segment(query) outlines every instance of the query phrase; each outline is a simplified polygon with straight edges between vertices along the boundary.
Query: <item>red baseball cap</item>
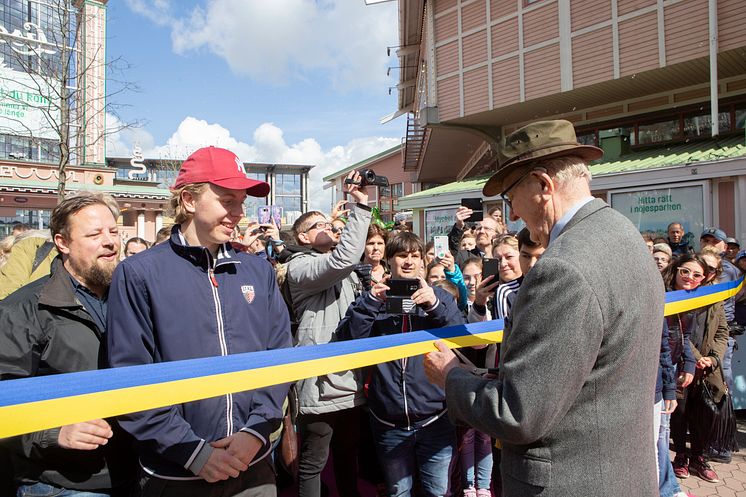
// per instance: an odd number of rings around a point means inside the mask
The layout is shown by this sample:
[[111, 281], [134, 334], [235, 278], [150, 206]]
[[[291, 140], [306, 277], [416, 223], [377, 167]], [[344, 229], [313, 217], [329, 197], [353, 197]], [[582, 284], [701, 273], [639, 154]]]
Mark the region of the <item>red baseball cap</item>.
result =
[[209, 146], [197, 150], [186, 159], [181, 166], [173, 188], [178, 188], [187, 184], [202, 183], [211, 183], [224, 188], [236, 190], [246, 190], [247, 194], [256, 197], [266, 197], [270, 191], [270, 187], [268, 183], [246, 177], [244, 165], [236, 155], [227, 149]]

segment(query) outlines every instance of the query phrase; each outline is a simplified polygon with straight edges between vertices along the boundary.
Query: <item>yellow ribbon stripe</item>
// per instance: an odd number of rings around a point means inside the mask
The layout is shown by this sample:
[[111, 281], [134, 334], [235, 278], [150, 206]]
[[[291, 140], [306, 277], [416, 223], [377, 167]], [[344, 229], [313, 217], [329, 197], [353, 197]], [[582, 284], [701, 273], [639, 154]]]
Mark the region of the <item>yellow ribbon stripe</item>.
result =
[[[377, 338], [356, 340], [352, 352], [344, 353], [345, 349], [335, 347], [348, 342], [321, 346], [273, 351], [282, 356], [266, 367], [259, 367], [251, 360], [252, 354], [244, 354], [247, 358], [241, 358], [240, 367], [225, 373], [209, 372], [200, 374], [204, 369], [189, 370], [186, 361], [89, 372], [96, 378], [85, 377], [89, 383], [95, 381], [95, 385], [76, 386], [85, 393], [63, 395], [59, 393], [62, 385], [71, 385], [72, 378], [83, 378], [86, 372], [0, 382], [0, 438], [12, 436], [98, 418], [104, 418], [280, 384], [423, 354], [434, 350], [433, 340], [440, 337], [451, 348], [501, 342], [503, 335], [501, 321], [465, 325], [459, 328], [413, 332], [409, 334], [412, 343], [396, 344], [407, 338], [400, 335], [389, 335], [384, 342]], [[692, 292], [668, 292], [665, 316], [709, 305], [735, 295], [744, 285], [743, 278], [738, 281], [701, 288]], [[167, 371], [179, 379], [168, 381], [154, 373], [145, 376], [143, 371]], [[130, 371], [140, 371], [137, 380], [122, 383], [135, 386], [117, 387]], [[213, 365], [237, 356], [206, 358]], [[40, 393], [34, 390], [42, 383], [47, 389]], [[292, 360], [282, 354], [296, 354]], [[313, 349], [326, 351], [314, 354]]]
[[[731, 284], [725, 283], [702, 288], [701, 290], [705, 290], [714, 289], [721, 286], [736, 286], [724, 290], [712, 292], [705, 295], [696, 295], [701, 289], [699, 289], [692, 292], [695, 296], [674, 301], [670, 301], [665, 304], [665, 308], [664, 315], [667, 316], [707, 306], [727, 299], [737, 294], [742, 288], [744, 284], [744, 277], [736, 282], [732, 282]], [[666, 297], [670, 297], [681, 292], [669, 292]]]
[[[302, 379], [419, 355], [436, 350], [432, 339], [417, 343], [326, 358], [229, 373], [92, 393], [0, 407], [0, 438], [22, 434], [98, 418], [104, 418], [249, 390], [296, 381]], [[462, 347], [502, 341], [502, 330], [444, 339], [450, 347]]]

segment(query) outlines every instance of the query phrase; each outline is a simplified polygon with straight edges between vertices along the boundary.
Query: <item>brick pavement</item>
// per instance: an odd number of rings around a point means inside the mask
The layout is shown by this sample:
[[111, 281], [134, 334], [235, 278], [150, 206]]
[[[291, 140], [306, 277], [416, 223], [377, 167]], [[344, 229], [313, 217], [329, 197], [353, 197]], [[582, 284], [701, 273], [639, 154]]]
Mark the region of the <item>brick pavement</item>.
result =
[[[720, 480], [718, 483], [708, 483], [695, 476], [691, 476], [687, 479], [679, 480], [682, 490], [688, 492], [697, 497], [715, 496], [726, 497], [746, 497], [746, 412], [738, 411], [739, 435], [738, 439], [741, 451], [733, 454], [732, 460], [730, 464], [711, 463]], [[672, 459], [675, 454], [671, 453]]]

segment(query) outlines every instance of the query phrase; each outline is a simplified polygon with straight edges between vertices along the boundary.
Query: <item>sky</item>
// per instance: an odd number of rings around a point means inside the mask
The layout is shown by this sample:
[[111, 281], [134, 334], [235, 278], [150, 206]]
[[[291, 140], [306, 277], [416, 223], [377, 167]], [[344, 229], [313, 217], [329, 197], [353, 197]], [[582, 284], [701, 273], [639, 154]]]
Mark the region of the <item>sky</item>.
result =
[[141, 147], [145, 158], [183, 158], [201, 146], [214, 145], [230, 149], [246, 162], [315, 164], [310, 176], [310, 208], [328, 211], [331, 201], [331, 190], [322, 190], [322, 177], [400, 143], [406, 126], [404, 116], [382, 126], [380, 118], [396, 110], [396, 91], [388, 88], [397, 84], [398, 72], [395, 57], [387, 55], [386, 48], [398, 45], [397, 1], [366, 6], [363, 0], [122, 0], [107, 3], [107, 59], [112, 61], [108, 88], [118, 88], [116, 81], [127, 81], [138, 88], [109, 98], [115, 113], [107, 115], [107, 125], [112, 131], [124, 124], [138, 124], [107, 137], [107, 157], [131, 157], [134, 145]]

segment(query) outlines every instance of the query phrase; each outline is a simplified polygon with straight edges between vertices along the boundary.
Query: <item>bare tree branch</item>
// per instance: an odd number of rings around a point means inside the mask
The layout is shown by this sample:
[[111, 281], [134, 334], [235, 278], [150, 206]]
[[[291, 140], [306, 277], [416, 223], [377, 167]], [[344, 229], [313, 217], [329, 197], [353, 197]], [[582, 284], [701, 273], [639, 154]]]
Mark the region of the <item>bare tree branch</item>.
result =
[[[86, 150], [93, 147], [110, 134], [138, 126], [138, 122], [125, 122], [118, 117], [117, 110], [120, 106], [111, 102], [112, 98], [137, 89], [135, 85], [124, 80], [106, 80], [107, 73], [123, 74], [129, 65], [121, 57], [105, 61], [103, 45], [85, 48], [82, 34], [90, 18], [86, 17], [86, 3], [79, 0], [31, 0], [31, 8], [23, 11], [25, 21], [22, 27], [12, 26], [13, 30], [0, 29], [0, 56], [5, 58], [0, 65], [0, 112], [7, 125], [0, 125], [0, 132], [25, 137], [35, 148], [46, 147], [57, 149], [58, 197], [63, 198], [65, 194], [67, 166], [85, 156]], [[106, 126], [106, 112], [117, 116], [117, 126]], [[105, 81], [107, 89], [106, 95], [91, 86]], [[38, 124], [23, 118], [32, 112], [40, 116]], [[27, 76], [18, 77], [18, 69]], [[102, 129], [91, 131], [96, 125]]]

